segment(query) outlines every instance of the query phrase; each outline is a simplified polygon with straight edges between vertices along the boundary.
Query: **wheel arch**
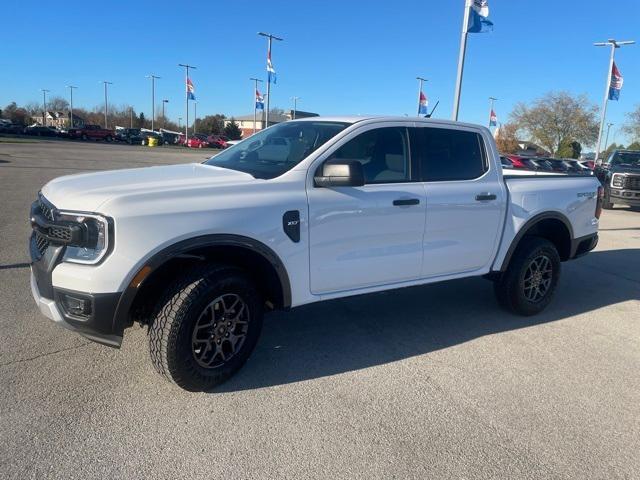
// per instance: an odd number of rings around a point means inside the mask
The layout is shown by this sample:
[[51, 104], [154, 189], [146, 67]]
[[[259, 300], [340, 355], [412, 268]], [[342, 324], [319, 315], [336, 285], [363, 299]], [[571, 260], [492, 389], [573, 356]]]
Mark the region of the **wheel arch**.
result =
[[562, 261], [570, 260], [572, 253], [572, 241], [574, 237], [573, 230], [570, 222], [566, 216], [559, 212], [543, 212], [529, 219], [520, 229], [516, 234], [509, 247], [500, 267], [499, 271], [504, 272], [507, 268], [515, 251], [524, 237], [533, 235], [545, 238], [553, 243], [558, 251]]
[[137, 271], [123, 293], [118, 304], [114, 321], [126, 325], [132, 324], [137, 314], [145, 313], [146, 301], [151, 301], [147, 296], [153, 297], [154, 287], [164, 285], [183, 268], [202, 261], [213, 261], [243, 267], [256, 282], [274, 309], [288, 309], [291, 305], [291, 288], [289, 278], [283, 262], [272, 249], [260, 241], [240, 235], [220, 234], [211, 234], [180, 241], [167, 247], [150, 257]]

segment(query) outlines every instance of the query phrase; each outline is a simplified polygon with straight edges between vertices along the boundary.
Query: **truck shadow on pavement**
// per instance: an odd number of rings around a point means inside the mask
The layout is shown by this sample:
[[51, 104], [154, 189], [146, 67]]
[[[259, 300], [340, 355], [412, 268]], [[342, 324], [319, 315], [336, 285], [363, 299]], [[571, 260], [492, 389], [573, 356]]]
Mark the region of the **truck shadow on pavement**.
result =
[[564, 264], [559, 286], [552, 304], [542, 314], [531, 317], [521, 317], [502, 311], [495, 300], [492, 282], [479, 278], [472, 278], [318, 303], [268, 315], [265, 319], [262, 336], [251, 358], [238, 374], [213, 392], [227, 392], [279, 385], [334, 375], [393, 362], [453, 346], [484, 336], [549, 323], [623, 302], [640, 299], [640, 248], [592, 252], [586, 257]]

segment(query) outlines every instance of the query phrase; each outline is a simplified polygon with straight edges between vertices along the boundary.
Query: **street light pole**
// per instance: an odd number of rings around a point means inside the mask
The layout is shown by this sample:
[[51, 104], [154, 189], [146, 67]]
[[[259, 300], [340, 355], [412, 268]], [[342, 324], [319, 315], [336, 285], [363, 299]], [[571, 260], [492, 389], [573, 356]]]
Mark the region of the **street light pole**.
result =
[[415, 78], [417, 79], [419, 84], [418, 101], [418, 106], [417, 111], [418, 117], [420, 114], [420, 106], [421, 96], [423, 88], [423, 82], [428, 81], [427, 79], [419, 76]]
[[164, 129], [166, 125], [165, 108], [165, 104], [169, 102], [169, 100], [165, 99], [163, 99], [162, 102], [162, 113], [163, 123], [163, 127]]
[[[254, 91], [253, 95], [254, 99], [254, 110], [253, 129], [253, 133], [254, 135], [256, 131], [256, 127], [257, 105], [257, 91], [258, 82], [264, 82], [261, 80], [253, 77], [249, 79], [253, 81], [254, 81]], [[264, 109], [264, 103], [263, 105], [263, 111]]]
[[133, 128], [133, 107], [131, 106], [129, 107], [130, 115], [130, 128]]
[[469, 18], [470, 10], [472, 6], [473, 0], [465, 0], [465, 6], [464, 11], [460, 46], [457, 72], [457, 76], [454, 97], [454, 103], [453, 107], [452, 120], [457, 121], [458, 119], [460, 98], [466, 50], [466, 46], [468, 34]]
[[152, 111], [151, 127], [152, 132], [154, 130], [155, 112], [155, 81], [156, 79], [160, 79], [161, 77], [151, 74], [152, 75], [147, 75], [146, 78], [150, 78], [151, 79], [152, 89]]
[[297, 105], [297, 101], [302, 98], [296, 96], [291, 97], [291, 98], [293, 101], [293, 106], [294, 104], [292, 119], [296, 119]]
[[594, 43], [594, 46], [610, 46], [610, 57], [606, 80], [604, 99], [601, 111], [601, 118], [596, 149], [595, 162], [597, 164], [600, 157], [600, 146], [606, 118], [606, 114], [613, 64], [614, 64], [615, 50], [624, 45], [634, 44], [636, 41], [617, 41], [614, 39], [609, 39], [605, 42], [600, 42]]
[[69, 128], [73, 128], [74, 127], [73, 116], [73, 89], [77, 89], [79, 87], [71, 85], [66, 86], [70, 89], [70, 124]]
[[188, 140], [189, 111], [188, 100], [189, 102], [189, 93], [187, 85], [188, 85], [189, 73], [189, 69], [195, 69], [197, 67], [186, 64], [178, 64], [178, 66], [185, 68], [185, 112], [186, 116], [185, 127], [185, 145], [187, 144]]
[[[266, 94], [267, 98], [266, 101], [265, 120], [265, 124], [264, 128], [268, 128], [269, 124], [269, 119], [270, 97], [271, 77], [270, 72], [268, 72], [267, 85], [267, 90]], [[268, 41], [268, 60], [270, 60], [272, 41], [273, 40], [283, 41], [284, 39], [271, 34], [262, 32], [258, 32], [258, 35], [266, 37]]]
[[494, 97], [489, 97], [490, 103], [490, 108], [489, 123], [489, 127], [491, 127], [491, 114], [493, 113], [494, 103], [498, 99]]
[[607, 130], [605, 138], [604, 146], [604, 150], [606, 151], [608, 143], [609, 134], [611, 126], [615, 125], [612, 123], [607, 123]]
[[114, 83], [106, 81], [101, 81], [104, 85], [105, 110], [104, 112], [105, 122], [105, 129], [108, 129], [108, 94], [107, 89], [108, 91], [108, 85], [112, 85]]
[[46, 126], [46, 93], [50, 92], [50, 90], [46, 89], [41, 89], [41, 90], [43, 93], [43, 126]]
[[194, 125], [193, 130], [194, 136], [197, 132], [197, 127], [196, 129], [197, 119], [197, 101], [194, 101]]

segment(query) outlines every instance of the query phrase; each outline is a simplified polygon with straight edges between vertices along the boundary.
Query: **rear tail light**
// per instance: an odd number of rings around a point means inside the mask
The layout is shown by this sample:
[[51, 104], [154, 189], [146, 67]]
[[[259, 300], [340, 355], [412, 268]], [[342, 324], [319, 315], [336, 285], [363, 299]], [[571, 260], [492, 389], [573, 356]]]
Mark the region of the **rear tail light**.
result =
[[601, 186], [599, 186], [597, 192], [597, 197], [595, 214], [595, 218], [599, 219], [602, 211], [602, 205], [604, 197], [604, 188]]

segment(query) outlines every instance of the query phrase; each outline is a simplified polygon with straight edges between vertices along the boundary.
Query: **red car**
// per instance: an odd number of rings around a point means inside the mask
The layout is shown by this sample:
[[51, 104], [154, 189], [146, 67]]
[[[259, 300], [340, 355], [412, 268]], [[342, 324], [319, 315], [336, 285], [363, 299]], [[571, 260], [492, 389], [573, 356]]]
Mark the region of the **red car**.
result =
[[190, 137], [187, 142], [187, 146], [190, 148], [204, 148], [209, 147], [209, 143], [206, 141], [200, 138], [196, 137]]
[[207, 139], [208, 142], [211, 147], [215, 148], [224, 149], [228, 147], [227, 143], [228, 139], [227, 137], [219, 135], [210, 135]]

